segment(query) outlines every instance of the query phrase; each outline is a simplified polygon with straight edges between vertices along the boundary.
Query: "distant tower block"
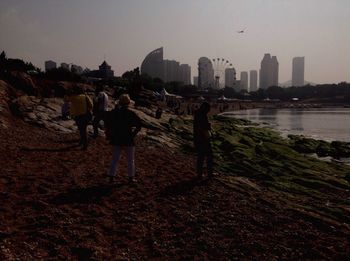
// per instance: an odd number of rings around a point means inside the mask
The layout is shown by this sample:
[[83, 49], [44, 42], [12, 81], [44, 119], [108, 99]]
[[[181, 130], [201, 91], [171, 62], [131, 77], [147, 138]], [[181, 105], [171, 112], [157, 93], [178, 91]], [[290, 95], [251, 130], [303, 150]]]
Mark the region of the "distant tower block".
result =
[[225, 73], [225, 87], [236, 88], [236, 72], [234, 68], [226, 68]]
[[249, 91], [248, 90], [248, 72], [242, 71], [240, 75], [241, 86], [241, 90]]
[[165, 81], [164, 77], [165, 73], [164, 72], [165, 66], [163, 60], [163, 47], [162, 47], [153, 51], [146, 56], [141, 65], [141, 74], [146, 74], [154, 78], [159, 78]]
[[277, 60], [277, 58], [276, 56], [272, 56], [271, 63], [271, 67], [272, 73], [271, 71], [272, 77], [272, 81], [271, 86], [278, 86], [279, 82], [279, 64]]
[[305, 64], [305, 57], [295, 57], [293, 58], [292, 75], [292, 86], [297, 86], [295, 87], [304, 86], [305, 84], [304, 78]]
[[262, 89], [266, 89], [272, 86], [278, 86], [279, 72], [279, 64], [276, 56], [272, 56], [268, 53], [266, 54], [265, 54], [262, 61], [261, 60], [260, 77], [260, 88]]
[[214, 85], [214, 72], [213, 65], [210, 59], [206, 57], [201, 57], [198, 61], [198, 88], [201, 89], [212, 88]]
[[197, 87], [198, 87], [198, 76], [194, 76], [193, 79], [193, 85]]
[[186, 64], [181, 64], [180, 67], [179, 72], [179, 76], [178, 81], [182, 82], [185, 85], [190, 85], [191, 83], [191, 69], [190, 65]]
[[250, 87], [249, 91], [252, 92], [253, 92], [257, 91], [258, 87], [257, 83], [258, 77], [257, 71], [255, 70], [251, 70], [250, 73]]

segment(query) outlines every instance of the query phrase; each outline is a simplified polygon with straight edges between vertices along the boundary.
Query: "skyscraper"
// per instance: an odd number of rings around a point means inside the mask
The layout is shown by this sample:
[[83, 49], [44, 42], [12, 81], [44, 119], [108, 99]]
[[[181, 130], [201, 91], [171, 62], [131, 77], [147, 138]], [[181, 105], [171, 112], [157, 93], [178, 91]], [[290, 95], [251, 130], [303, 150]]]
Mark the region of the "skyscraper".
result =
[[172, 82], [179, 81], [180, 67], [180, 63], [174, 60], [164, 60], [163, 62], [164, 70], [163, 68], [164, 75], [162, 79], [166, 82]]
[[257, 71], [255, 70], [251, 70], [250, 73], [250, 87], [249, 91], [252, 92], [253, 92], [257, 91], [258, 87], [257, 86], [257, 77], [258, 79]]
[[163, 60], [163, 46], [153, 51], [146, 56], [142, 63], [141, 68], [141, 74], [146, 74], [154, 78], [159, 78], [166, 82], [182, 82], [185, 84], [190, 84], [191, 76], [191, 70], [190, 66], [186, 64], [182, 65], [177, 61], [173, 60]]
[[305, 57], [295, 57], [293, 58], [292, 75], [292, 86], [304, 86], [305, 82], [304, 81], [305, 61]]
[[261, 62], [260, 75], [260, 88], [265, 89], [269, 88], [271, 86], [278, 86], [278, 81], [279, 75], [278, 77], [279, 71], [279, 64], [276, 56], [272, 56], [268, 53], [266, 54], [265, 54]]
[[277, 60], [277, 58], [276, 56], [272, 56], [271, 61], [271, 67], [272, 81], [270, 86], [268, 87], [273, 86], [278, 86], [279, 80], [279, 64]]
[[198, 62], [198, 85], [199, 89], [212, 88], [214, 85], [214, 72], [213, 65], [210, 59], [206, 57], [201, 57]]
[[163, 52], [163, 47], [162, 47], [153, 51], [146, 56], [142, 63], [141, 68], [141, 74], [146, 74], [154, 78], [159, 78], [163, 80], [164, 81], [164, 73]]
[[234, 68], [226, 68], [225, 71], [225, 87], [235, 88], [236, 82], [236, 72]]
[[240, 90], [243, 90], [248, 91], [248, 72], [244, 71], [242, 71], [240, 75]]
[[198, 88], [198, 76], [194, 76], [193, 79], [193, 85], [197, 86]]
[[187, 64], [182, 64], [181, 63], [180, 68], [179, 79], [181, 83], [182, 81], [184, 85], [190, 85], [191, 83], [191, 67]]

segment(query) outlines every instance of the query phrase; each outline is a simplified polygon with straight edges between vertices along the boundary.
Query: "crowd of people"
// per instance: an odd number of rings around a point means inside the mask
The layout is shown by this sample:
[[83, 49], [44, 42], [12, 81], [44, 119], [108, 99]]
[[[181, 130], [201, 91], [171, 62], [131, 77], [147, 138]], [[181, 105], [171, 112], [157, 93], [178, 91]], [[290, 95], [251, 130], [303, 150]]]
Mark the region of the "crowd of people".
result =
[[[91, 123], [93, 127], [93, 138], [99, 137], [99, 131], [101, 120], [104, 123], [105, 135], [113, 147], [112, 159], [110, 167], [106, 174], [109, 181], [111, 182], [115, 179], [118, 164], [122, 150], [125, 151], [128, 164], [128, 174], [129, 182], [135, 182], [135, 138], [142, 126], [141, 120], [137, 114], [129, 108], [131, 100], [128, 94], [122, 94], [119, 98], [118, 102], [113, 110], [108, 111], [109, 98], [103, 86], [97, 86], [92, 100], [81, 87], [75, 86], [69, 94], [65, 97], [62, 109], [62, 116], [66, 118], [71, 117], [75, 122], [79, 131], [79, 144], [82, 150], [86, 150], [88, 146], [87, 126]], [[197, 154], [197, 162], [196, 166], [198, 178], [203, 178], [203, 165], [206, 158], [207, 170], [207, 174], [210, 179], [213, 175], [213, 156], [211, 144], [211, 125], [208, 119], [208, 114], [211, 107], [209, 103], [203, 102], [199, 108], [197, 105], [187, 105], [187, 115], [193, 115], [194, 120], [193, 127], [194, 144]], [[159, 105], [155, 113], [155, 118], [160, 119], [163, 112], [162, 107]], [[181, 103], [172, 105], [180, 108]]]

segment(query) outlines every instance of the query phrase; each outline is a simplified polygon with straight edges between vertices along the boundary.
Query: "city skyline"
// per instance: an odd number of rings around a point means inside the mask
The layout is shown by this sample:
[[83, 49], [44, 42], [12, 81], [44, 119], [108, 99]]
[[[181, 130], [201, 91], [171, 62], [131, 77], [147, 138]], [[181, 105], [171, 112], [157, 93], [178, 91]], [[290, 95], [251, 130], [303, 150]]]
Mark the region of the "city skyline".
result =
[[[43, 69], [45, 60], [62, 61], [81, 65], [93, 69], [105, 59], [115, 71], [115, 75], [120, 75], [126, 71], [140, 66], [145, 55], [159, 46], [163, 46], [168, 50], [164, 59], [173, 59], [190, 65], [193, 77], [197, 75], [197, 60], [204, 55], [209, 58], [224, 57], [231, 61], [237, 72], [255, 70], [259, 70], [261, 57], [266, 53], [272, 53], [278, 57], [280, 68], [280, 83], [291, 80], [292, 58], [298, 56], [306, 56], [308, 63], [305, 80], [317, 83], [335, 83], [343, 81], [350, 81], [350, 36], [347, 32], [350, 19], [347, 13], [350, 8], [350, 1], [340, 0], [331, 1], [321, 0], [300, 1], [272, 0], [233, 1], [229, 0], [211, 1], [170, 1], [150, 0], [146, 3], [137, 1], [109, 1], [105, 0], [97, 2], [77, 0], [73, 1], [33, 1], [5, 0], [0, 3], [0, 29], [6, 37], [1, 37], [0, 46], [10, 57], [19, 58], [32, 62]], [[243, 28], [247, 29], [241, 34], [236, 33]]]

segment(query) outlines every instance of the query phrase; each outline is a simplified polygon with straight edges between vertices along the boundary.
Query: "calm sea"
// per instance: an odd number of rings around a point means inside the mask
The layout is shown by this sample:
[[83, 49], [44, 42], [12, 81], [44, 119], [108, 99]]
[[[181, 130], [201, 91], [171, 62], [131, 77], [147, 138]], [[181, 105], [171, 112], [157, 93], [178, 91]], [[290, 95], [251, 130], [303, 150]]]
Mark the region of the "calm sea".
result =
[[315, 109], [258, 109], [239, 111], [227, 112], [222, 115], [245, 119], [267, 126], [269, 126], [281, 132], [283, 136], [290, 134], [302, 135], [316, 139], [320, 139], [328, 141], [333, 141], [337, 140], [350, 142], [350, 108], [319, 108]]

